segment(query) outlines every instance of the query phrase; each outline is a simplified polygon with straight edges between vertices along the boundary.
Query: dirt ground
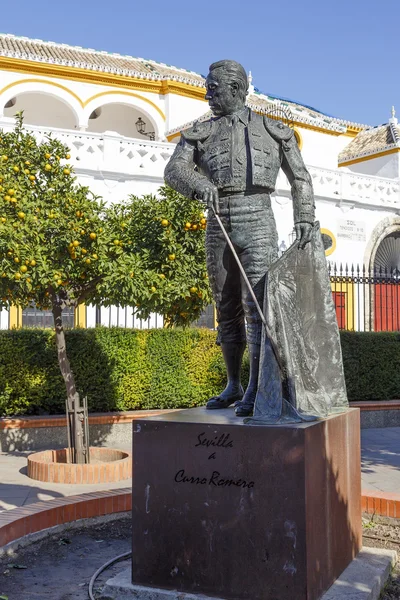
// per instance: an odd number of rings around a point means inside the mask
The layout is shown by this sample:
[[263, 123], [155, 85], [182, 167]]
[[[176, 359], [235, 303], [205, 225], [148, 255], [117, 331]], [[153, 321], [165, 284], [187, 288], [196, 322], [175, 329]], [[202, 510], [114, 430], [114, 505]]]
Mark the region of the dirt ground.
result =
[[[0, 600], [88, 600], [88, 587], [91, 577], [100, 566], [116, 556], [131, 551], [131, 521], [129, 517], [120, 520], [67, 531], [47, 538], [17, 551], [14, 557], [4, 557], [0, 559]], [[364, 546], [396, 549], [400, 553], [400, 525], [384, 525], [364, 520]], [[398, 563], [380, 600], [400, 600], [400, 567]], [[109, 568], [96, 580], [95, 589], [98, 595], [106, 580], [128, 566], [130, 561], [122, 561]]]
[[[44, 539], [25, 548], [17, 550], [15, 556], [0, 558], [0, 599], [15, 600], [88, 600], [88, 585], [93, 574], [106, 562], [116, 556], [131, 551], [131, 519], [128, 518], [80, 529], [72, 529]], [[96, 580], [95, 591], [100, 590], [105, 581], [118, 572], [122, 567], [126, 568], [129, 563], [125, 560], [108, 569]]]

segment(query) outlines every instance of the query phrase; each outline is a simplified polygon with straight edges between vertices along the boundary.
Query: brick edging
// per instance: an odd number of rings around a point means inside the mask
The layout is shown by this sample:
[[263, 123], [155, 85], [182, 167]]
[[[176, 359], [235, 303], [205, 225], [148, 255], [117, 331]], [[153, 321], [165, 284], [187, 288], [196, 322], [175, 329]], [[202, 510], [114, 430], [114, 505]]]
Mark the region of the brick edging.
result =
[[[63, 415], [46, 415], [48, 416], [4, 417], [0, 418], [0, 430], [37, 428], [50, 427], [62, 427], [66, 426], [66, 417]], [[119, 424], [128, 423], [136, 419], [159, 415], [164, 413], [173, 412], [181, 409], [156, 409], [152, 410], [145, 410], [129, 411], [117, 413], [93, 413], [89, 415], [89, 424], [93, 425], [106, 424]], [[361, 412], [368, 411], [395, 410], [400, 410], [400, 400], [387, 400], [383, 401], [358, 401], [350, 402], [350, 407], [360, 408]]]
[[[65, 415], [49, 415], [45, 416], [9, 417], [0, 418], [0, 430], [5, 429], [24, 429], [50, 427], [63, 427], [67, 424]], [[108, 424], [113, 424], [128, 423], [136, 419], [172, 412], [180, 409], [160, 409], [156, 410], [146, 410], [130, 411], [118, 413], [95, 413], [89, 414], [89, 425]]]
[[359, 408], [361, 412], [368, 411], [396, 410], [400, 410], [400, 400], [386, 400], [382, 401], [358, 401], [350, 402], [350, 407]]
[[362, 512], [366, 514], [374, 515], [374, 514], [385, 517], [390, 517], [400, 519], [400, 493], [381, 492], [377, 490], [362, 490], [361, 500], [362, 506]]
[[132, 499], [131, 488], [123, 488], [115, 490], [94, 492], [35, 503], [9, 510], [0, 513], [0, 548], [20, 538], [58, 525], [62, 525], [80, 519], [95, 517], [121, 512], [130, 511], [132, 507]]

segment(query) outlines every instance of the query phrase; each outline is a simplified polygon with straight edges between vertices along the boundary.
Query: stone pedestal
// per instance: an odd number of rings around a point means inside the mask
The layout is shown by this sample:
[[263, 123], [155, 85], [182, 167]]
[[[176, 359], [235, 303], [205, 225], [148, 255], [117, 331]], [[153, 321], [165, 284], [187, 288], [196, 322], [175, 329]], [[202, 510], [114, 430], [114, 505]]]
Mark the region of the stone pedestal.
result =
[[275, 426], [245, 426], [232, 410], [208, 411], [202, 408], [181, 411], [135, 421], [133, 425], [133, 515], [132, 580], [136, 585], [237, 600], [318, 600], [357, 554], [361, 547], [361, 485], [359, 409], [351, 409], [346, 413], [310, 424]]

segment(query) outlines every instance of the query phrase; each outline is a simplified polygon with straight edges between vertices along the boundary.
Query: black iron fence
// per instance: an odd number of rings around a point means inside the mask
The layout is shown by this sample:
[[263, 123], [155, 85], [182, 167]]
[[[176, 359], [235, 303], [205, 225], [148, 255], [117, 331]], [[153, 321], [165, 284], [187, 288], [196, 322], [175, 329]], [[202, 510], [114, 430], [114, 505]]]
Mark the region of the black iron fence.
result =
[[400, 271], [396, 269], [374, 268], [370, 269], [364, 265], [345, 265], [333, 263], [328, 263], [328, 268], [339, 329], [358, 331], [400, 331]]

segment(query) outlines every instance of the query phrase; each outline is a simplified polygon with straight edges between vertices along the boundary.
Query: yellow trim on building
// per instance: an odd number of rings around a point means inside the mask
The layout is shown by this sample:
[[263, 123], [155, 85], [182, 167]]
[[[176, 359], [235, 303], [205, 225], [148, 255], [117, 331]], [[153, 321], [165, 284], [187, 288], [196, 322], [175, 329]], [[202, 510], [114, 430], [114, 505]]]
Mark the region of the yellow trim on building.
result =
[[366, 156], [338, 163], [338, 167], [342, 167], [370, 160], [384, 156], [397, 153], [400, 152], [400, 148], [395, 148]]
[[352, 126], [348, 126], [347, 131], [344, 135], [343, 133], [343, 135], [351, 137], [356, 137], [358, 134], [366, 128], [354, 125]]
[[35, 74], [50, 77], [54, 77], [94, 84], [111, 86], [115, 88], [141, 90], [153, 93], [164, 95], [168, 93], [172, 93], [197, 99], [205, 100], [205, 88], [192, 86], [181, 82], [166, 80], [148, 80], [109, 73], [105, 73], [81, 68], [42, 63], [20, 59], [14, 59], [6, 57], [0, 57], [0, 70], [11, 71], [28, 74]]
[[[54, 77], [94, 84], [110, 86], [116, 88], [145, 91], [162, 95], [170, 93], [199, 100], [205, 101], [205, 88], [170, 80], [147, 80], [119, 75], [111, 73], [105, 73], [81, 68], [64, 66], [5, 57], [0, 57], [0, 69], [28, 74], [35, 74], [50, 77]], [[347, 132], [340, 132], [309, 124], [294, 121], [295, 125], [301, 128], [316, 131], [335, 136], [346, 135], [354, 138], [363, 128], [348, 127]]]
[[9, 89], [15, 86], [20, 85], [26, 83], [41, 83], [52, 86], [62, 89], [74, 97], [83, 108], [84, 104], [77, 94], [76, 94], [69, 89], [67, 87], [55, 82], [46, 80], [46, 79], [29, 78], [27, 79], [21, 79], [11, 83], [6, 86], [0, 90], [0, 94], [2, 94]]
[[84, 107], [88, 105], [92, 101], [100, 97], [105, 96], [116, 94], [133, 97], [140, 99], [149, 104], [160, 114], [161, 118], [165, 121], [166, 117], [164, 113], [155, 103], [143, 96], [132, 92], [112, 90], [110, 91], [101, 92], [97, 94], [92, 96], [83, 102]]
[[354, 283], [351, 281], [344, 281], [340, 282], [331, 282], [331, 288], [332, 292], [340, 293], [344, 293], [345, 309], [345, 329], [350, 331], [354, 331], [354, 310], [353, 297]]
[[175, 133], [173, 134], [172, 134], [168, 136], [167, 137], [168, 142], [170, 142], [176, 138], [180, 138], [181, 136], [181, 134], [179, 133]]
[[9, 328], [12, 329], [17, 328], [21, 328], [22, 326], [22, 308], [17, 306], [11, 305], [9, 309]]
[[84, 304], [79, 304], [77, 308], [75, 309], [74, 314], [74, 327], [86, 328], [87, 324], [86, 313], [86, 305]]
[[329, 236], [332, 240], [332, 246], [329, 248], [325, 250], [325, 255], [328, 256], [332, 254], [335, 251], [336, 247], [336, 239], [333, 233], [329, 230], [325, 228], [320, 228], [321, 234], [325, 234]]
[[294, 130], [294, 134], [297, 141], [298, 146], [300, 150], [301, 151], [303, 147], [303, 138], [298, 128], [295, 125]]

